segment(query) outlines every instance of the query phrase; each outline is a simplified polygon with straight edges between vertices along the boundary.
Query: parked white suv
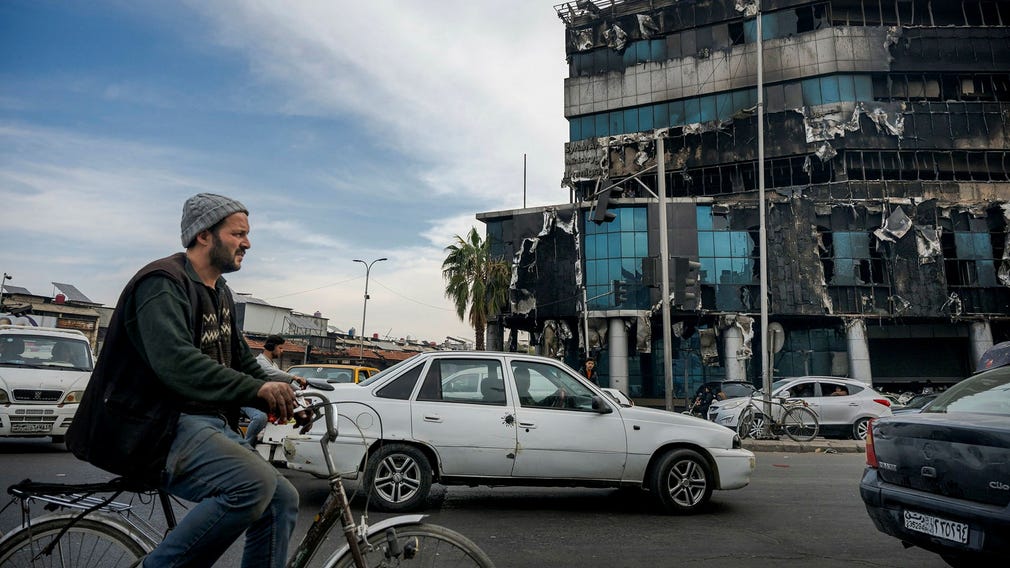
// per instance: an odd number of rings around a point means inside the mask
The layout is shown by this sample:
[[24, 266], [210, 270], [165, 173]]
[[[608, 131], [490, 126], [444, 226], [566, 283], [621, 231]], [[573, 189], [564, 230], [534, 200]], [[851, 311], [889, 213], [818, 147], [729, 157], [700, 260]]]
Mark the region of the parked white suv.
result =
[[[890, 400], [874, 390], [864, 382], [852, 379], [826, 376], [806, 376], [775, 381], [772, 386], [772, 396], [793, 399], [802, 399], [818, 415], [821, 435], [851, 436], [856, 439], [865, 439], [868, 425], [871, 419], [891, 415]], [[748, 403], [749, 398], [737, 398], [723, 401], [716, 401], [709, 407], [708, 418], [716, 423], [735, 429], [741, 412]], [[753, 394], [753, 399], [759, 399], [763, 396], [760, 390]]]
[[61, 443], [73, 418], [93, 369], [94, 357], [89, 341], [83, 333], [73, 330], [38, 327], [0, 325], [0, 437], [40, 437], [51, 436], [54, 442]]

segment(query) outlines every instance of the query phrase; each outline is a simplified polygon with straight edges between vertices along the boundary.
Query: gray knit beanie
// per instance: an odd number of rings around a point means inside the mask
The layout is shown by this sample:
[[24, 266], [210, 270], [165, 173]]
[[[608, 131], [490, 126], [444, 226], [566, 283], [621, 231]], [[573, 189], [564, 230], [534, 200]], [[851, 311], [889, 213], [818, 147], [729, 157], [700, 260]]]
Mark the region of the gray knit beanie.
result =
[[190, 243], [199, 233], [212, 227], [220, 221], [232, 214], [240, 212], [248, 214], [246, 207], [238, 201], [219, 195], [207, 193], [201, 193], [191, 197], [184, 203], [181, 224], [181, 238], [183, 247], [187, 247]]

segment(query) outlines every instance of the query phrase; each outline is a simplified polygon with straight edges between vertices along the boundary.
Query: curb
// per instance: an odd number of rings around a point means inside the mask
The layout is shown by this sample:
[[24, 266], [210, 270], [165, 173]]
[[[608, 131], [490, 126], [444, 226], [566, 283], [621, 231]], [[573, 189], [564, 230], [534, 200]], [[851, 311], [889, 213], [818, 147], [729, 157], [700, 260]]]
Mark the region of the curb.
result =
[[805, 453], [865, 453], [865, 442], [860, 440], [832, 440], [821, 438], [817, 438], [809, 442], [797, 442], [784, 437], [783, 439], [775, 440], [757, 440], [748, 438], [743, 440], [743, 448], [755, 452], [782, 452]]

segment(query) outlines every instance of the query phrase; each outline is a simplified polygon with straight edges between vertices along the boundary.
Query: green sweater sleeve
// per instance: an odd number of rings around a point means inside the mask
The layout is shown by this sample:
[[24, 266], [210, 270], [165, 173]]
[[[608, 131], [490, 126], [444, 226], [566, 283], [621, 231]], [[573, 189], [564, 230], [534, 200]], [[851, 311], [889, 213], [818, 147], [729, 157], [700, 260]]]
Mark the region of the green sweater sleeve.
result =
[[128, 310], [130, 317], [126, 323], [128, 332], [139, 351], [165, 386], [184, 399], [202, 403], [251, 406], [256, 404], [258, 391], [266, 377], [255, 361], [247, 344], [240, 338], [238, 367], [240, 371], [222, 365], [202, 352], [193, 344], [188, 297], [183, 289], [168, 277], [155, 274], [142, 280], [134, 291], [132, 309]]

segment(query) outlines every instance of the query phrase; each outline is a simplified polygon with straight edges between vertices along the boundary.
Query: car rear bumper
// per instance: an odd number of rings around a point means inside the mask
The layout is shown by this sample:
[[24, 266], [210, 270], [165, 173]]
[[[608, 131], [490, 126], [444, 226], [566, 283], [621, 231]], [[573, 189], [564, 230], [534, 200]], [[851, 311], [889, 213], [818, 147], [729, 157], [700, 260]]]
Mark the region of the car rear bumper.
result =
[[[868, 513], [878, 530], [901, 540], [934, 552], [946, 554], [1010, 554], [1010, 506], [1004, 507], [970, 502], [898, 486], [885, 482], [879, 478], [877, 470], [867, 468], [860, 483], [860, 494]], [[963, 544], [908, 529], [904, 525], [904, 514], [906, 510], [967, 524], [969, 528], [968, 542]]]
[[756, 466], [756, 458], [751, 451], [743, 449], [732, 449], [728, 450], [711, 450], [712, 454], [717, 466], [719, 478], [719, 489], [726, 490], [742, 488], [749, 484], [752, 473]]

